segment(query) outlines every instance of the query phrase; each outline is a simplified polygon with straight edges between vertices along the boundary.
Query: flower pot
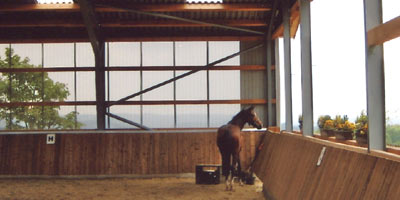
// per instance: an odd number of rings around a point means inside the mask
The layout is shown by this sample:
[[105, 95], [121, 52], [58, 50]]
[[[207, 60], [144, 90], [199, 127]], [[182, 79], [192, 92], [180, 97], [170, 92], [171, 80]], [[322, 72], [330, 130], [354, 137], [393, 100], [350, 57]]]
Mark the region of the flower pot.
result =
[[322, 131], [321, 129], [321, 137], [326, 138], [335, 136], [334, 131], [335, 130], [327, 130], [323, 129]]
[[335, 138], [339, 140], [349, 140], [353, 139], [353, 132], [351, 131], [335, 131]]
[[356, 138], [356, 142], [359, 144], [365, 144], [369, 143], [366, 141], [368, 141], [367, 138], [367, 134], [361, 134], [358, 132], [355, 133]]

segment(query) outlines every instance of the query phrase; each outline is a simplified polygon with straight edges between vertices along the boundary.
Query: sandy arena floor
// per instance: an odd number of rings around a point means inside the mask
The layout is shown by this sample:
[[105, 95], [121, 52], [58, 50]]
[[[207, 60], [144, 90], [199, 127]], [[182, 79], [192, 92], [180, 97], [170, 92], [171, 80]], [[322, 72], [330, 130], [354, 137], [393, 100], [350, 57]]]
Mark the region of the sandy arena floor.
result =
[[262, 189], [261, 183], [257, 180], [255, 185], [249, 185], [239, 186], [236, 182], [234, 191], [225, 191], [225, 184], [223, 183], [216, 185], [195, 185], [195, 178], [149, 178], [145, 179], [133, 178], [115, 178], [111, 179], [0, 179], [0, 200], [65, 200], [69, 199], [78, 200], [106, 200], [131, 200], [153, 200], [175, 200], [179, 199], [190, 200], [263, 200]]

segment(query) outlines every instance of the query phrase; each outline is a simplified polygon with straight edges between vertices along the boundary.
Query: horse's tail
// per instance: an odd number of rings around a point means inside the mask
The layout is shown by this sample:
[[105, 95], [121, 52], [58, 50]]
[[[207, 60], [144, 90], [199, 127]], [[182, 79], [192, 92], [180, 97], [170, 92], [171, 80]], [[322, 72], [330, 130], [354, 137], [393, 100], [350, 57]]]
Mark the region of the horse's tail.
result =
[[221, 152], [222, 160], [222, 175], [227, 176], [229, 175], [231, 169], [231, 165], [232, 153], [228, 151], [224, 151], [226, 152]]

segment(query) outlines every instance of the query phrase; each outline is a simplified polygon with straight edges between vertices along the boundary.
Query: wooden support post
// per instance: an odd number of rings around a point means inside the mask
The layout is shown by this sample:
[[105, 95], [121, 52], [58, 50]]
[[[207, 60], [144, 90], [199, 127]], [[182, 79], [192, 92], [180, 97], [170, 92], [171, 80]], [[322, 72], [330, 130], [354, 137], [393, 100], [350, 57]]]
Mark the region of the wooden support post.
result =
[[383, 23], [382, 22], [382, 2], [380, 1], [364, 0], [364, 10], [365, 30], [366, 62], [367, 107], [368, 123], [369, 128], [368, 139], [368, 150], [386, 150], [385, 133], [385, 87], [384, 74], [383, 51], [383, 44], [371, 46], [368, 45], [368, 31]]
[[90, 0], [78, 0], [80, 7], [81, 12], [88, 34], [93, 50], [95, 57], [95, 73], [96, 95], [96, 99], [97, 121], [97, 129], [101, 130], [105, 130], [105, 116], [106, 112], [105, 95], [105, 44], [100, 32], [100, 28], [96, 18], [95, 11], [94, 7]]
[[291, 49], [290, 26], [290, 13], [289, 2], [290, 1], [286, 0], [283, 3], [283, 22], [284, 34], [283, 32], [284, 38], [284, 66], [285, 72], [284, 76], [285, 84], [285, 121], [286, 125], [285, 129], [290, 132], [293, 131], [293, 124], [292, 101], [292, 88], [291, 65]]
[[304, 136], [313, 136], [313, 99], [312, 76], [312, 70], [311, 47], [311, 28], [310, 5], [310, 0], [300, 0], [301, 30], [300, 34], [301, 40], [301, 69], [302, 91], [302, 99], [303, 133]]

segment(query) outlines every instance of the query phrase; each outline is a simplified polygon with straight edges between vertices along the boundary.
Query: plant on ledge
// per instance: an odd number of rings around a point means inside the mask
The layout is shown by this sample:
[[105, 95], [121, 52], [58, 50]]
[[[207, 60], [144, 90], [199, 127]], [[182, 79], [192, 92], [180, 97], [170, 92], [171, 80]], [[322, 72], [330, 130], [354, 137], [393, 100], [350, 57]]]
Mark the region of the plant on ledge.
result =
[[361, 144], [365, 144], [367, 143], [368, 131], [368, 117], [363, 110], [360, 115], [360, 116], [357, 117], [355, 123], [356, 123], [355, 134], [356, 139], [357, 143]]
[[336, 129], [335, 134], [336, 139], [343, 140], [349, 140], [353, 139], [353, 133], [356, 127], [355, 128], [355, 124], [349, 121], [347, 115], [344, 115], [343, 119], [340, 115], [339, 115], [335, 117], [334, 124]]
[[321, 136], [323, 137], [327, 137], [334, 136], [334, 132], [333, 131], [334, 129], [333, 122], [330, 116], [328, 115], [323, 115], [325, 116], [320, 116], [318, 120], [318, 126], [321, 132]]

